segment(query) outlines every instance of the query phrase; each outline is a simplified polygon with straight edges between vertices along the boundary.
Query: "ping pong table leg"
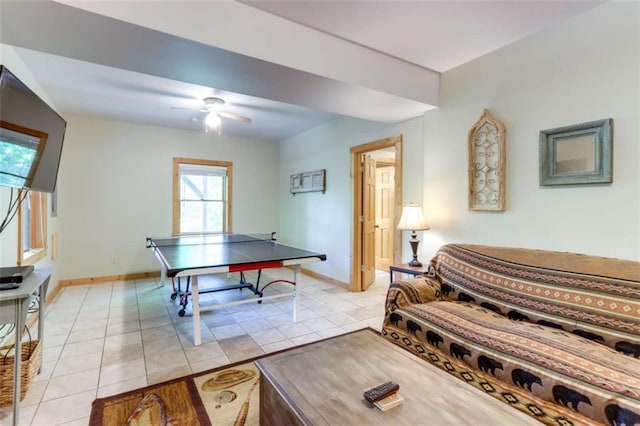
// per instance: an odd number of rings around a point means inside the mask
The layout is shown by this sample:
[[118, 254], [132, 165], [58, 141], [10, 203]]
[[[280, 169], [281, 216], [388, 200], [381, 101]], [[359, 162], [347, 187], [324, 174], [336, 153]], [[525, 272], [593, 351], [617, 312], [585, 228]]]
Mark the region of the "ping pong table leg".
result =
[[299, 312], [301, 304], [301, 284], [297, 280], [298, 275], [300, 270], [300, 265], [296, 264], [294, 267], [294, 274], [293, 281], [295, 284], [294, 302], [293, 311], [293, 321], [294, 323], [298, 322]]
[[160, 281], [160, 286], [164, 287], [165, 285], [167, 273], [167, 268], [162, 265], [161, 264]]
[[193, 274], [191, 286], [192, 284], [191, 296], [192, 294], [192, 308], [194, 340], [194, 346], [200, 346], [201, 342], [200, 317], [199, 301], [198, 282], [198, 276]]

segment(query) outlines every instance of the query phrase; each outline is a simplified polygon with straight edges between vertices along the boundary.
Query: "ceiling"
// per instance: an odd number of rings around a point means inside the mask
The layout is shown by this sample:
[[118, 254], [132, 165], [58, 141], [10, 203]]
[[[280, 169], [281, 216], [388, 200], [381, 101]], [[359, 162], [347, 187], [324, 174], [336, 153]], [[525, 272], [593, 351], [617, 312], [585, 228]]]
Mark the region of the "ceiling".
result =
[[557, 24], [603, 1], [316, 1], [152, 1], [20, 1], [0, 0], [0, 43], [11, 46], [60, 112], [96, 116], [141, 123], [201, 131], [202, 124], [192, 120], [203, 117], [201, 113], [172, 108], [200, 108], [203, 97], [216, 96], [227, 101], [226, 111], [253, 118], [250, 124], [223, 119], [223, 134], [279, 141], [343, 115], [392, 124], [415, 117], [438, 105], [439, 74]]

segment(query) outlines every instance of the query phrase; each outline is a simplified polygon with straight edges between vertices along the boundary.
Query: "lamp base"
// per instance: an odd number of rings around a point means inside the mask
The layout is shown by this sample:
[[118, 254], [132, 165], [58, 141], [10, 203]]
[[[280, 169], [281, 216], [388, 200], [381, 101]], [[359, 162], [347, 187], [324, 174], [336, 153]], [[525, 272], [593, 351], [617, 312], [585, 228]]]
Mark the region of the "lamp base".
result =
[[417, 252], [419, 241], [417, 237], [416, 231], [412, 231], [412, 239], [409, 241], [412, 249], [413, 255], [413, 260], [407, 264], [410, 266], [415, 267], [421, 267], [422, 263], [418, 260], [417, 256]]
[[407, 264], [409, 265], [407, 266], [416, 267], [421, 267], [424, 265], [416, 258], [415, 258]]

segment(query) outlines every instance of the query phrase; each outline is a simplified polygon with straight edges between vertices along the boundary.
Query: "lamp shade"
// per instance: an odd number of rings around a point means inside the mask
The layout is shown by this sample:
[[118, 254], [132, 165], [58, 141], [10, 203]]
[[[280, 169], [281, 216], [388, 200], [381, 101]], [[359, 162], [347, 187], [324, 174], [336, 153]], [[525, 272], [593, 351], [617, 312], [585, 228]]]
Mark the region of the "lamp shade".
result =
[[403, 230], [410, 230], [415, 231], [422, 230], [426, 230], [430, 229], [423, 215], [421, 207], [411, 204], [409, 206], [405, 206], [403, 209], [402, 215], [397, 227], [398, 229]]

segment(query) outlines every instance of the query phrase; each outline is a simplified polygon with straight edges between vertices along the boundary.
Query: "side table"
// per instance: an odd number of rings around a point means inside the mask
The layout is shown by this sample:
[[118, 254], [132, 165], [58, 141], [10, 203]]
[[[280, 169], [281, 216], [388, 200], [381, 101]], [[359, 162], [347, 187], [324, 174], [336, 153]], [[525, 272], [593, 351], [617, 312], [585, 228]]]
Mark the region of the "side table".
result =
[[32, 294], [38, 292], [39, 296], [38, 329], [38, 337], [41, 341], [40, 344], [43, 345], [44, 332], [44, 317], [46, 293], [48, 285], [52, 272], [52, 268], [36, 268], [16, 289], [0, 291], [0, 323], [12, 323], [16, 325], [15, 330], [15, 342], [13, 397], [13, 426], [19, 424], [20, 397], [20, 384], [22, 344], [22, 335], [26, 322], [29, 304]]
[[424, 264], [419, 267], [410, 266], [406, 264], [396, 264], [389, 266], [390, 274], [390, 283], [393, 283], [394, 279], [394, 273], [402, 273], [411, 275], [415, 277], [416, 276], [422, 275], [427, 273], [430, 264]]

